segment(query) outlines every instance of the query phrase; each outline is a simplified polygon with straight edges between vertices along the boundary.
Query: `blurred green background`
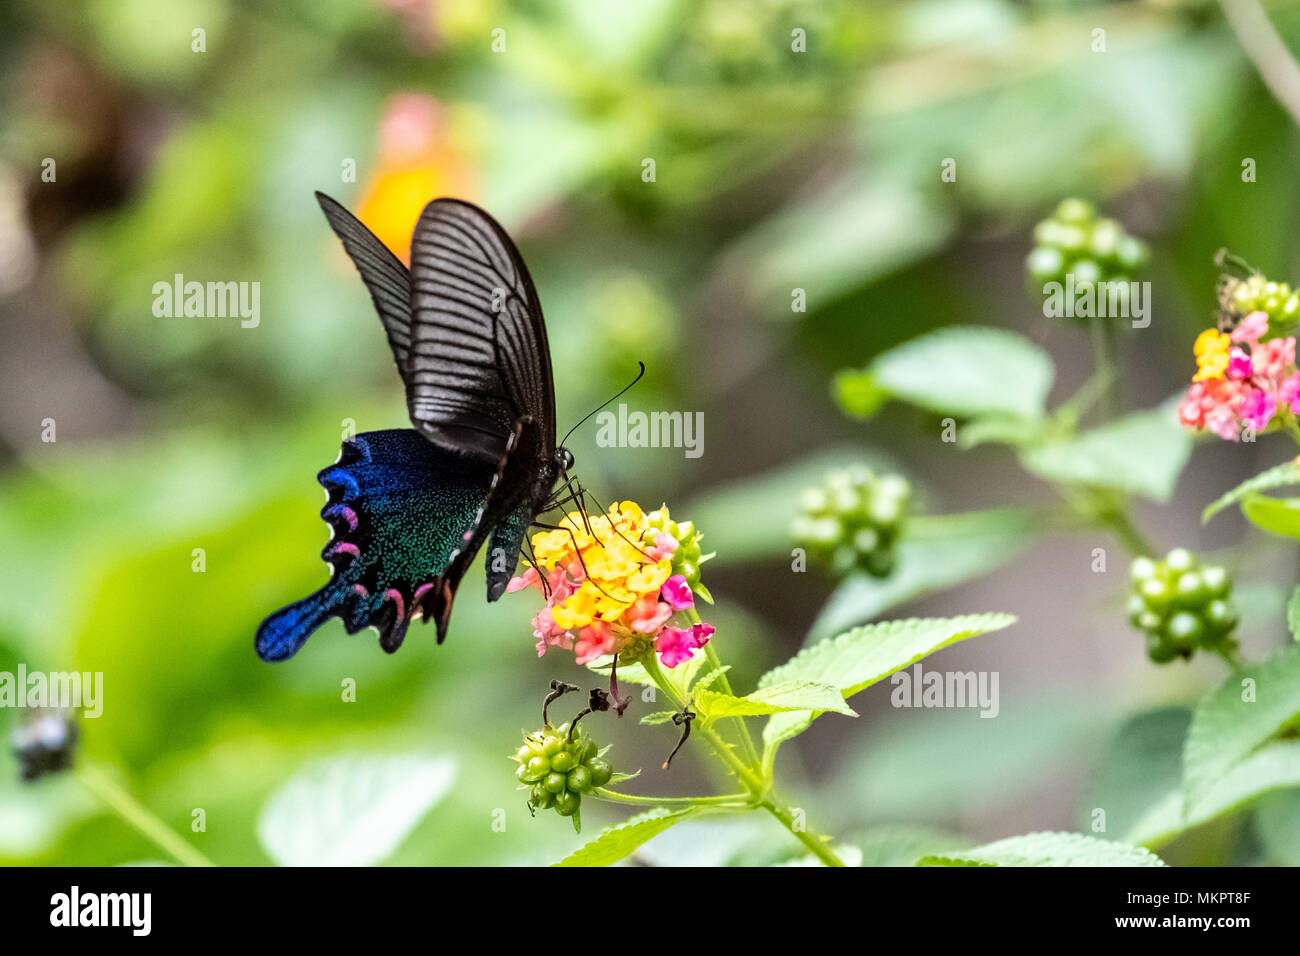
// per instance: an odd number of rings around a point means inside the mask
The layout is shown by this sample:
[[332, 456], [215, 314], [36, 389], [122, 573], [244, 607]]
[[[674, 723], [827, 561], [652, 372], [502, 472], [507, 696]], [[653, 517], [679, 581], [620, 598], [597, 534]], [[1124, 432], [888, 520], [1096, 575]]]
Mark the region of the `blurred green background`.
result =
[[[846, 456], [894, 462], [924, 488], [931, 510], [955, 511], [1051, 497], [996, 447], [958, 453], [920, 413], [898, 408], [865, 426], [845, 420], [830, 398], [829, 376], [925, 330], [958, 322], [1005, 326], [1029, 335], [1058, 359], [1058, 400], [1087, 377], [1085, 332], [1042, 315], [1023, 287], [1030, 226], [1065, 195], [1085, 195], [1153, 244], [1154, 324], [1124, 339], [1126, 388], [1145, 407], [1186, 386], [1194, 334], [1214, 318], [1214, 250], [1227, 245], [1278, 279], [1300, 277], [1300, 139], [1210, 2], [922, 2], [362, 0], [10, 0], [0, 18], [0, 667], [104, 672], [105, 715], [82, 723], [82, 756], [108, 766], [138, 798], [220, 864], [267, 863], [255, 827], [266, 798], [311, 759], [352, 753], [449, 755], [458, 767], [454, 786], [389, 861], [457, 864], [550, 862], [582, 842], [562, 819], [529, 820], [506, 757], [534, 724], [549, 679], [590, 680], [561, 655], [535, 659], [526, 597], [483, 603], [481, 570], [468, 576], [446, 645], [418, 626], [394, 657], [333, 621], [290, 664], [257, 661], [251, 638], [262, 616], [321, 583], [318, 469], [334, 460], [343, 431], [404, 426], [402, 391], [368, 297], [320, 215], [311, 191], [330, 192], [401, 250], [423, 201], [446, 192], [479, 202], [512, 230], [536, 279], [550, 328], [562, 430], [648, 366], [630, 406], [705, 412], [705, 455], [689, 461], [677, 450], [596, 448], [591, 424], [570, 440], [584, 481], [603, 500], [628, 497], [696, 520], [720, 556], [706, 568], [719, 646], [741, 688], [800, 645], [833, 587], [824, 577], [791, 574], [782, 528], [798, 487]], [[1087, 536], [1030, 543], [999, 571], [917, 599], [901, 591], [889, 615], [1014, 611], [1018, 627], [942, 652], [941, 667], [1001, 671], [1002, 715], [890, 709], [885, 685], [859, 699], [860, 721], [826, 719], [783, 753], [782, 776], [817, 826], [845, 837], [904, 824], [953, 830], [972, 840], [1081, 824], [1118, 721], [1131, 710], [1189, 700], [1221, 675], [1213, 661], [1156, 670], [1123, 620], [1120, 576], [1089, 575]], [[111, 864], [164, 857], [65, 776], [20, 787], [9, 753], [0, 756], [0, 860], [13, 864]], [[1269, 441], [1199, 447], [1171, 505], [1141, 514], [1163, 545], [1226, 547], [1245, 532], [1235, 515], [1202, 532], [1198, 512], [1219, 491], [1288, 454]], [[645, 768], [634, 792], [683, 793], [719, 784], [690, 756], [661, 773], [673, 730], [602, 721], [618, 769]], [[261, 322], [154, 317], [152, 285], [174, 276], [261, 283]], [[1257, 587], [1245, 647], [1260, 653], [1283, 640], [1282, 600], [1297, 574], [1290, 549], [1260, 543], [1236, 572]], [[683, 827], [646, 848], [648, 859], [705, 863], [790, 840], [772, 823]], [[1200, 834], [1177, 860], [1282, 860], [1278, 842], [1254, 832]], [[1300, 49], [1300, 8], [1274, 2], [1268, 14], [1293, 49]], [[587, 802], [586, 833], [627, 814]], [[1298, 814], [1283, 805], [1270, 818], [1293, 836]], [[1241, 182], [1244, 157], [1257, 161], [1257, 182]], [[957, 182], [940, 182], [944, 159], [956, 159]], [[793, 289], [806, 290], [807, 312], [791, 311]], [[206, 832], [189, 829], [196, 807], [207, 811]], [[356, 702], [341, 701], [343, 679], [357, 681]], [[191, 571], [193, 549], [205, 549], [206, 572]]]

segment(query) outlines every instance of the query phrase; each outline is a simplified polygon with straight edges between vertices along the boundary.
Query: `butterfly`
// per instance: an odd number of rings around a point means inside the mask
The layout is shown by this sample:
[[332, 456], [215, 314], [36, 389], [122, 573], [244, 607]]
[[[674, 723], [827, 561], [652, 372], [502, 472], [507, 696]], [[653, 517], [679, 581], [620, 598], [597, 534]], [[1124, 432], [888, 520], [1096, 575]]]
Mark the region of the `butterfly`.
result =
[[414, 616], [435, 622], [439, 644], [445, 639], [458, 584], [485, 541], [488, 545], [487, 600], [496, 601], [504, 592], [517, 565], [526, 532], [568, 486], [574, 456], [556, 441], [554, 384], [545, 324], [534, 284], [514, 243], [489, 213], [462, 199], [438, 198], [425, 205], [413, 232], [409, 270], [371, 231], [336, 201], [318, 191], [315, 197], [370, 292], [404, 384], [411, 427], [362, 433], [344, 442], [337, 462], [317, 475], [328, 496], [321, 514], [334, 533], [321, 555], [331, 568], [331, 578], [320, 590], [270, 615], [259, 627], [254, 646], [265, 661], [287, 660], [329, 618], [339, 616], [350, 634], [369, 626], [378, 629], [380, 646], [390, 654], [398, 649]]

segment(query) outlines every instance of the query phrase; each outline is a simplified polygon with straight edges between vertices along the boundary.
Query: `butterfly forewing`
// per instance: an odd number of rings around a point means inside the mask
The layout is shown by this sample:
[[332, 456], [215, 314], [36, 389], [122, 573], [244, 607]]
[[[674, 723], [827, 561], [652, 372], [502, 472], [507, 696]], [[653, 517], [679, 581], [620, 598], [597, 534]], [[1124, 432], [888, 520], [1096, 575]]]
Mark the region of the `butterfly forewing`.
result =
[[555, 444], [554, 394], [548, 344], [540, 305], [530, 277], [515, 246], [498, 223], [482, 209], [460, 200], [444, 198], [431, 201], [422, 212], [411, 242], [411, 343], [402, 372], [407, 388], [408, 406], [413, 425], [436, 443], [490, 462], [499, 462], [517, 420], [528, 416], [542, 426], [545, 456], [553, 452]]
[[411, 283], [408, 269], [369, 229], [339, 203], [321, 192], [316, 192], [316, 197], [332, 229], [340, 240], [364, 281], [383, 324], [399, 370], [405, 368], [411, 337]]

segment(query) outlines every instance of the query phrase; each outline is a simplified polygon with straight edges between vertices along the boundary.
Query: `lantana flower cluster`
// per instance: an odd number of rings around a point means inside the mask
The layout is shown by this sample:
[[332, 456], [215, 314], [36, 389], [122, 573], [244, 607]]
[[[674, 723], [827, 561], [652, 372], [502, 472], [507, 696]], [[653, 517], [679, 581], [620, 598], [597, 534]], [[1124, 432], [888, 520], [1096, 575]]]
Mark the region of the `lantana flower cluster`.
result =
[[1207, 429], [1227, 440], [1239, 440], [1243, 424], [1258, 434], [1270, 426], [1288, 420], [1292, 423], [1300, 412], [1300, 374], [1296, 366], [1296, 340], [1294, 336], [1265, 338], [1269, 330], [1269, 315], [1263, 311], [1251, 312], [1231, 334], [1208, 328], [1199, 335], [1193, 347], [1199, 369], [1178, 411], [1182, 425], [1200, 430]]
[[[574, 651], [576, 663], [586, 664], [608, 654], [640, 655], [653, 648], [665, 667], [674, 668], [705, 646], [715, 630], [709, 624], [680, 620], [679, 613], [693, 610], [695, 595], [686, 575], [674, 569], [674, 558], [685, 544], [667, 530], [666, 509], [647, 515], [634, 501], [616, 502], [605, 515], [566, 514], [556, 530], [541, 531], [531, 539], [534, 564], [509, 582], [509, 592], [536, 586], [546, 597], [545, 607], [534, 617], [533, 625], [539, 657], [553, 647]], [[691, 545], [698, 547], [698, 535], [692, 531]]]

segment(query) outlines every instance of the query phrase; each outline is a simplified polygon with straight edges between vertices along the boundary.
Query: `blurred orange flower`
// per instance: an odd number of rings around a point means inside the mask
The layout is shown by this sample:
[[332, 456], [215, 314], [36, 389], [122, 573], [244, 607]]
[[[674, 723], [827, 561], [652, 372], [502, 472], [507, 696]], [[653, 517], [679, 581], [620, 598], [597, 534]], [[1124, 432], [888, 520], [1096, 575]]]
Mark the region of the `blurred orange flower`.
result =
[[392, 251], [409, 264], [411, 236], [421, 211], [431, 199], [441, 196], [472, 198], [475, 182], [468, 158], [453, 141], [448, 111], [435, 98], [423, 94], [403, 93], [389, 99], [379, 130], [379, 150], [375, 170], [366, 181], [357, 215]]

